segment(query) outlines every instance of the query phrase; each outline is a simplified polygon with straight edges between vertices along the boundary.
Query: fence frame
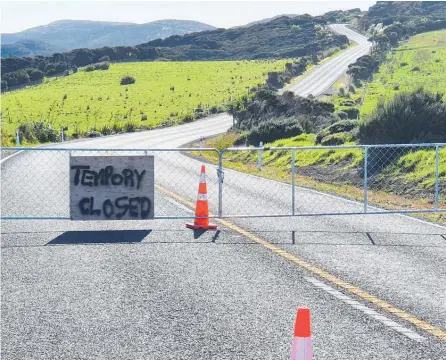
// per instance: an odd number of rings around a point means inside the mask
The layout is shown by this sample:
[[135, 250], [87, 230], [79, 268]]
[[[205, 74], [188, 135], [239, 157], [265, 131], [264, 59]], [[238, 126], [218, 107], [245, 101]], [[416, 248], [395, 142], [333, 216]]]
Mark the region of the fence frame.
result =
[[[393, 144], [371, 145], [325, 146], [285, 147], [233, 147], [220, 150], [213, 148], [199, 148], [195, 147], [183, 148], [138, 148], [134, 149], [92, 148], [71, 148], [37, 147], [30, 148], [16, 147], [0, 147], [0, 151], [32, 152], [36, 151], [53, 152], [66, 152], [70, 157], [72, 151], [81, 152], [97, 152], [101, 153], [110, 152], [142, 152], [146, 155], [150, 153], [175, 152], [179, 153], [190, 152], [214, 152], [218, 154], [217, 172], [218, 194], [218, 208], [217, 215], [210, 215], [209, 218], [255, 218], [309, 216], [326, 216], [380, 214], [402, 214], [446, 212], [446, 208], [439, 208], [439, 181], [440, 171], [439, 166], [440, 148], [446, 148], [446, 143], [424, 143], [420, 144]], [[292, 208], [290, 214], [271, 214], [261, 215], [257, 214], [223, 215], [224, 181], [224, 173], [223, 158], [226, 153], [240, 151], [260, 152], [264, 151], [291, 151], [291, 184], [284, 183], [291, 186], [291, 200]], [[310, 213], [296, 213], [296, 179], [296, 152], [304, 150], [345, 150], [347, 149], [358, 149], [364, 151], [363, 196], [363, 211], [356, 212]], [[368, 180], [368, 161], [370, 148], [418, 148], [422, 149], [428, 147], [435, 151], [435, 196], [433, 209], [397, 210], [387, 209], [369, 205], [368, 194], [369, 187]], [[15, 216], [0, 216], [0, 220], [70, 220], [70, 217], [59, 217], [43, 216], [39, 217]], [[190, 219], [194, 216], [155, 216], [154, 220], [161, 219]], [[337, 196], [341, 199], [360, 205], [358, 201]], [[7, 161], [9, 157], [5, 157], [1, 162]], [[323, 192], [312, 190], [323, 194]]]

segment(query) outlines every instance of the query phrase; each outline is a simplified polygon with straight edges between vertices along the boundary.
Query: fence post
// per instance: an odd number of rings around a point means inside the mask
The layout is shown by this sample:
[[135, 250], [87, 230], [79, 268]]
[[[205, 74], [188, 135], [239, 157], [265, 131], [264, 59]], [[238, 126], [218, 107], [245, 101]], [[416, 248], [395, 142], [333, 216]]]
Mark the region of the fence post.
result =
[[16, 129], [16, 146], [19, 147], [20, 147], [20, 140], [19, 131], [20, 130]]
[[440, 146], [436, 145], [436, 156], [435, 175], [435, 179], [436, 177], [435, 184], [435, 210], [438, 210], [439, 208], [439, 147]]
[[223, 156], [223, 151], [219, 151], [219, 160], [217, 172], [218, 172], [218, 217], [221, 218], [222, 216], [222, 201], [223, 193], [222, 195], [223, 177], [224, 177], [223, 170], [222, 160]]
[[367, 213], [368, 193], [368, 148], [366, 145], [364, 148], [364, 201], [364, 213]]
[[292, 214], [294, 217], [295, 213], [295, 150], [292, 150]]
[[[262, 150], [260, 149], [258, 152], [258, 161], [257, 166], [258, 170], [261, 170], [262, 168]], [[263, 142], [260, 142], [259, 144], [259, 148], [261, 148], [263, 147]]]
[[61, 131], [61, 142], [64, 142], [64, 129], [62, 126]]

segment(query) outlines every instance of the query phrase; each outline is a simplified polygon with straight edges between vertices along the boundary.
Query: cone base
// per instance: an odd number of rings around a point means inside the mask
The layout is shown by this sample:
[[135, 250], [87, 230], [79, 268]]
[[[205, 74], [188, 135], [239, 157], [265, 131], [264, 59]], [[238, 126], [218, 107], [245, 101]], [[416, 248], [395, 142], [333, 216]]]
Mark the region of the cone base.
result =
[[206, 230], [216, 230], [217, 228], [217, 224], [199, 225], [188, 223], [186, 225], [187, 228], [197, 230], [201, 230], [199, 229]]

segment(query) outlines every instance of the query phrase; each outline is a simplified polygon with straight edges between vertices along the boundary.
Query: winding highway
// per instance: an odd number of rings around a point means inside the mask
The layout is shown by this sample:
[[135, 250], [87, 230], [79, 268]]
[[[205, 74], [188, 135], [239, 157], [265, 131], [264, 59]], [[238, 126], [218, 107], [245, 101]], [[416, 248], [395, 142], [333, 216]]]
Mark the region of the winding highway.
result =
[[[2, 221], [2, 343], [1, 356], [7, 359], [288, 359], [296, 308], [303, 305], [310, 307], [315, 359], [446, 359], [446, 228], [399, 215], [340, 215], [289, 218], [237, 218], [219, 221], [219, 232], [193, 232], [184, 228], [185, 219], [144, 221], [74, 222], [67, 220], [26, 220]], [[232, 119], [226, 115], [216, 116], [176, 127], [56, 145], [52, 148], [71, 148], [71, 155], [92, 154], [144, 154], [144, 150], [132, 151], [128, 149], [153, 149], [148, 153], [155, 156], [156, 216], [193, 216], [190, 205], [195, 201], [201, 162], [175, 151], [166, 152], [161, 149], [179, 147], [200, 137], [222, 133], [232, 125]], [[68, 217], [68, 150], [24, 151], [2, 162], [1, 185], [2, 194], [1, 209], [3, 216], [23, 216]], [[289, 185], [226, 169], [223, 187], [223, 215], [266, 214], [289, 214], [291, 210], [291, 190]], [[367, 53], [369, 45], [363, 37], [342, 25], [332, 25], [332, 29], [359, 43], [313, 70], [292, 90], [301, 95], [317, 94], [331, 85], [357, 57]], [[295, 212], [355, 212], [361, 204], [298, 187]], [[207, 164], [207, 180], [211, 212], [217, 213], [217, 174], [215, 166]]]

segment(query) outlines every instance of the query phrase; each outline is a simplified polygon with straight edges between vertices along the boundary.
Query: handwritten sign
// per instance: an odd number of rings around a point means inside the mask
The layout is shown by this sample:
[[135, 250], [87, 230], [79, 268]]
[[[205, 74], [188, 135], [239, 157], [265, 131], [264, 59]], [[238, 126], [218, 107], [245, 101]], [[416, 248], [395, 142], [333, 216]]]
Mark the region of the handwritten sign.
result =
[[133, 220], [154, 219], [154, 156], [75, 156], [70, 158], [70, 212], [72, 220]]

